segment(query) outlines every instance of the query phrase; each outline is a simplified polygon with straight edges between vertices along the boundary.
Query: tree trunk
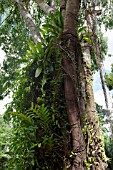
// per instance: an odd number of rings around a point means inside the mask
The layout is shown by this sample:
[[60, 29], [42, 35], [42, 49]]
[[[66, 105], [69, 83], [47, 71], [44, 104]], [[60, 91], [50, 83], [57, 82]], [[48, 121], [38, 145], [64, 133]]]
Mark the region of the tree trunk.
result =
[[[107, 166], [106, 161], [105, 153], [104, 152], [104, 148], [102, 142], [102, 136], [100, 132], [99, 123], [97, 115], [95, 103], [94, 101], [93, 88], [92, 86], [93, 82], [92, 83], [93, 79], [91, 69], [91, 60], [90, 47], [87, 43], [83, 45], [83, 67], [85, 75], [85, 91], [86, 93], [84, 97], [85, 98], [85, 102], [86, 110], [85, 108], [86, 120], [86, 131], [87, 139], [86, 143], [87, 147], [87, 163], [91, 163], [90, 169], [93, 170], [99, 170], [97, 169], [105, 170]], [[94, 158], [93, 162], [89, 161], [90, 158]]]
[[[62, 36], [61, 42], [62, 50], [61, 54], [62, 58], [62, 65], [65, 71], [64, 82], [65, 99], [67, 108], [67, 112], [69, 120], [70, 126], [70, 130], [72, 141], [72, 150], [69, 156], [70, 158], [70, 166], [69, 166], [71, 170], [84, 170], [88, 169], [93, 170], [106, 170], [106, 165], [104, 155], [104, 150], [102, 144], [102, 140], [100, 136], [99, 124], [95, 106], [92, 85], [91, 59], [90, 50], [90, 46], [87, 44], [83, 44], [82, 49], [78, 38], [78, 18], [81, 0], [60, 0], [60, 5], [62, 14], [64, 18], [64, 30]], [[36, 42], [38, 41], [38, 37], [42, 41], [41, 37], [37, 28], [32, 20], [32, 19], [25, 9], [19, 1], [20, 0], [14, 0], [17, 2], [19, 9], [29, 28]], [[33, 0], [38, 3], [41, 8], [47, 14], [51, 14], [49, 13], [56, 11], [48, 5], [42, 0]], [[64, 167], [67, 168], [69, 167]]]
[[106, 90], [103, 76], [102, 69], [101, 56], [102, 58], [101, 53], [101, 49], [99, 39], [96, 33], [97, 32], [96, 25], [97, 25], [96, 18], [96, 12], [99, 12], [95, 10], [95, 5], [96, 5], [94, 1], [94, 5], [95, 4], [93, 8], [88, 11], [87, 9], [86, 16], [87, 24], [90, 32], [92, 32], [92, 36], [90, 37], [92, 42], [92, 47], [94, 51], [96, 62], [97, 65], [99, 70], [100, 76], [102, 87], [103, 92], [105, 100], [106, 107], [108, 110], [108, 103], [107, 94]]
[[[85, 169], [83, 163], [83, 162], [86, 158], [86, 150], [85, 143], [81, 127], [80, 123], [80, 119], [78, 103], [77, 94], [77, 73], [76, 69], [77, 67], [75, 64], [75, 54], [78, 41], [77, 34], [77, 23], [80, 1], [78, 0], [75, 1], [71, 0], [67, 0], [65, 17], [64, 26], [63, 38], [63, 42], [62, 47], [66, 53], [64, 52], [62, 53], [63, 59], [63, 66], [65, 71], [65, 75], [64, 86], [66, 103], [67, 107], [67, 111], [70, 125], [70, 130], [72, 137], [72, 152], [74, 153], [73, 158], [71, 169], [74, 170], [81, 170]], [[82, 57], [78, 55], [77, 57]]]
[[[79, 170], [83, 169], [84, 170], [89, 168], [93, 170], [100, 170], [98, 169], [105, 170], [106, 168], [106, 164], [104, 154], [104, 149], [102, 144], [102, 140], [99, 128], [99, 123], [96, 111], [93, 92], [92, 83], [91, 61], [90, 47], [87, 43], [85, 47], [83, 44], [83, 57], [82, 52], [79, 41], [77, 35], [77, 30], [78, 26], [77, 25], [78, 15], [80, 4], [79, 0], [74, 1], [72, 0], [67, 0], [66, 6], [64, 26], [63, 39], [63, 43], [62, 47], [66, 53], [64, 52], [62, 53], [63, 59], [63, 66], [66, 74], [64, 82], [65, 96], [66, 101], [67, 109], [71, 131], [72, 139], [72, 151], [74, 152], [75, 156], [72, 163], [71, 170]], [[82, 133], [82, 129], [84, 132], [86, 133]]]

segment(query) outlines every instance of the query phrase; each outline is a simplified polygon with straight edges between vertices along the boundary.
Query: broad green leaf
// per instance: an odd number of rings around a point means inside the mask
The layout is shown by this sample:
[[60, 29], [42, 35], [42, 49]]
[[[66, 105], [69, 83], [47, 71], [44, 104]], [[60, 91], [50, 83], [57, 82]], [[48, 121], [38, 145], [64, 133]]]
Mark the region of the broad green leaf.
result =
[[39, 77], [40, 73], [41, 75], [42, 70], [41, 66], [40, 68], [39, 66], [36, 70], [35, 74], [35, 78]]

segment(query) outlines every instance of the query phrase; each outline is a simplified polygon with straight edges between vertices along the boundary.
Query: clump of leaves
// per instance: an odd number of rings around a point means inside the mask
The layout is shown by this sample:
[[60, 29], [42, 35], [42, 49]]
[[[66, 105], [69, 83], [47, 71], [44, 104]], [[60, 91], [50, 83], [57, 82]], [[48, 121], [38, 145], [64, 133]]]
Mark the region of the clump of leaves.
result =
[[112, 90], [113, 88], [113, 73], [107, 73], [109, 74], [105, 74], [105, 82], [109, 90]]
[[62, 141], [63, 141], [62, 137], [58, 135], [56, 128], [60, 130], [60, 125], [56, 119], [52, 112], [50, 112], [44, 104], [35, 106], [32, 104], [31, 108], [24, 113], [24, 114], [15, 112], [11, 112], [10, 115], [12, 117], [13, 123], [13, 131], [14, 135], [13, 140], [11, 144], [10, 151], [12, 153], [12, 157], [9, 160], [9, 166], [10, 168], [23, 169], [33, 169], [33, 167], [37, 167], [39, 169], [43, 168], [47, 169], [51, 169], [56, 167], [60, 168], [58, 164], [56, 165], [59, 153], [61, 157], [63, 152], [64, 151], [60, 150], [62, 147]]
[[0, 116], [0, 168], [1, 170], [3, 169], [7, 169], [8, 167], [8, 161], [11, 156], [10, 152], [9, 151], [9, 146], [10, 148], [12, 137], [13, 139], [12, 129], [9, 123], [8, 125], [4, 120], [1, 114]]

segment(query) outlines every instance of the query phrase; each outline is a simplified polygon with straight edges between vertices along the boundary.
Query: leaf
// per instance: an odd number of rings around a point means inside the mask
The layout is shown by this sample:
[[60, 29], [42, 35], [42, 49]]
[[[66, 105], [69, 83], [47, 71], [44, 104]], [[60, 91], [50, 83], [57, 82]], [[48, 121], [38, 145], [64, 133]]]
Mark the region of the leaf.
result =
[[32, 54], [30, 50], [27, 50], [27, 54]]
[[38, 143], [38, 148], [42, 147], [41, 146], [41, 143]]
[[84, 41], [85, 39], [87, 43], [88, 42], [90, 45], [91, 43], [91, 41], [89, 37], [83, 37]]
[[42, 83], [42, 88], [44, 86], [47, 80], [47, 78], [44, 74], [43, 76]]
[[61, 12], [57, 12], [57, 15], [58, 19], [57, 17], [58, 21], [58, 24], [62, 29], [64, 24], [63, 18]]
[[50, 58], [53, 52], [53, 48], [49, 48], [51, 49], [48, 49], [47, 56], [49, 58]]
[[34, 106], [34, 105], [33, 101], [31, 104], [31, 108], [29, 109], [33, 110]]
[[108, 57], [112, 57], [112, 54], [108, 54]]
[[35, 78], [39, 77], [40, 73], [41, 75], [42, 70], [41, 66], [40, 68], [39, 66], [36, 70], [35, 74]]
[[37, 52], [35, 47], [33, 43], [32, 42], [28, 42], [28, 44], [32, 51], [36, 54]]
[[42, 43], [40, 42], [38, 42], [36, 46], [39, 53], [42, 53]]
[[54, 122], [55, 121], [55, 117], [53, 113], [52, 115], [52, 121]]
[[87, 28], [87, 26], [85, 26], [81, 27], [78, 31], [79, 33], [86, 30]]

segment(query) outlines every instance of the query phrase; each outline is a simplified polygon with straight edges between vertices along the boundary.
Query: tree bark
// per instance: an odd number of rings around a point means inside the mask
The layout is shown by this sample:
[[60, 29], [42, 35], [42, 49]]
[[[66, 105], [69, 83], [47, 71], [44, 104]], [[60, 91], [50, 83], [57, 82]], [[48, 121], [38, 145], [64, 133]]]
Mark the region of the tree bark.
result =
[[26, 23], [29, 29], [30, 30], [33, 37], [35, 43], [43, 41], [43, 40], [37, 27], [31, 16], [28, 12], [23, 5], [23, 3], [19, 0], [14, 0], [17, 4], [18, 8]]
[[45, 14], [49, 15], [51, 13], [55, 13], [55, 9], [47, 4], [47, 3], [44, 2], [44, 0], [34, 0], [40, 7], [45, 13]]
[[[63, 66], [66, 73], [64, 82], [65, 94], [66, 103], [67, 107], [67, 111], [71, 128], [72, 138], [72, 149], [74, 152], [76, 156], [73, 160], [73, 162], [71, 168], [73, 170], [87, 169], [87, 163], [91, 170], [99, 170], [97, 169], [105, 170], [107, 166], [106, 165], [105, 157], [103, 156], [104, 154], [104, 149], [102, 144], [102, 140], [99, 128], [99, 123], [97, 115], [96, 110], [94, 99], [92, 84], [93, 78], [92, 79], [91, 64], [91, 58], [90, 47], [87, 43], [86, 46], [83, 46], [83, 55], [82, 57], [82, 52], [79, 41], [77, 36], [78, 22], [78, 14], [80, 5], [80, 1], [78, 0], [75, 1], [71, 0], [67, 0], [64, 24], [63, 41], [63, 47], [67, 53], [63, 54]], [[85, 130], [85, 135], [83, 136], [82, 130], [83, 126]], [[89, 159], [93, 157], [94, 158], [94, 162], [90, 162]], [[83, 89], [81, 93], [78, 88]], [[84, 162], [85, 160], [86, 164], [84, 166]], [[82, 79], [84, 81], [81, 81], [81, 77]], [[66, 54], [69, 54], [68, 57]], [[80, 73], [78, 71], [79, 69]]]
[[51, 0], [51, 3], [50, 4], [52, 8], [56, 10], [56, 0]]
[[93, 9], [89, 11], [87, 9], [86, 15], [88, 27], [90, 32], [92, 32], [93, 35], [90, 37], [91, 39], [94, 52], [97, 65], [99, 70], [101, 82], [104, 95], [106, 107], [108, 110], [108, 103], [107, 94], [104, 81], [102, 70], [101, 55], [101, 51], [99, 39], [96, 33], [97, 29], [96, 31], [96, 23], [97, 25], [96, 20], [96, 16], [95, 5], [96, 5], [94, 2], [94, 6]]
[[106, 159], [104, 151], [104, 147], [102, 143], [102, 136], [100, 132], [98, 116], [97, 115], [96, 108], [94, 100], [93, 85], [92, 87], [93, 81], [93, 79], [91, 69], [91, 59], [90, 48], [91, 48], [89, 44], [87, 43], [85, 44], [84, 44], [82, 48], [83, 50], [83, 67], [85, 75], [85, 91], [86, 93], [84, 97], [85, 98], [85, 102], [86, 112], [85, 111], [86, 117], [86, 127], [87, 139], [86, 143], [87, 147], [87, 160], [88, 162], [88, 158], [94, 157], [94, 162], [92, 162], [92, 164], [90, 168], [92, 170], [97, 170], [99, 169], [104, 170], [107, 168]]
[[[77, 35], [77, 31], [78, 23], [77, 25], [78, 14], [80, 6], [80, 1], [78, 0], [72, 1], [74, 0], [67, 0], [66, 7], [65, 19], [64, 24], [63, 41], [63, 45], [62, 45], [66, 52], [66, 53], [63, 53], [63, 65], [65, 72], [66, 73], [64, 82], [65, 96], [67, 108], [67, 110], [70, 126], [72, 138], [72, 150], [74, 153], [74, 155], [71, 168], [73, 170], [83, 170], [85, 169], [83, 163], [83, 162], [86, 158], [86, 150], [85, 143], [81, 127], [80, 123], [80, 119], [78, 103], [77, 98], [77, 74], [76, 70], [77, 66], [75, 64], [75, 54], [78, 41]], [[81, 57], [78, 53], [78, 56], [76, 57]], [[68, 53], [69, 53], [68, 57], [67, 54]]]
[[63, 18], [65, 18], [66, 6], [66, 0], [59, 0], [60, 6], [60, 10], [62, 14]]

